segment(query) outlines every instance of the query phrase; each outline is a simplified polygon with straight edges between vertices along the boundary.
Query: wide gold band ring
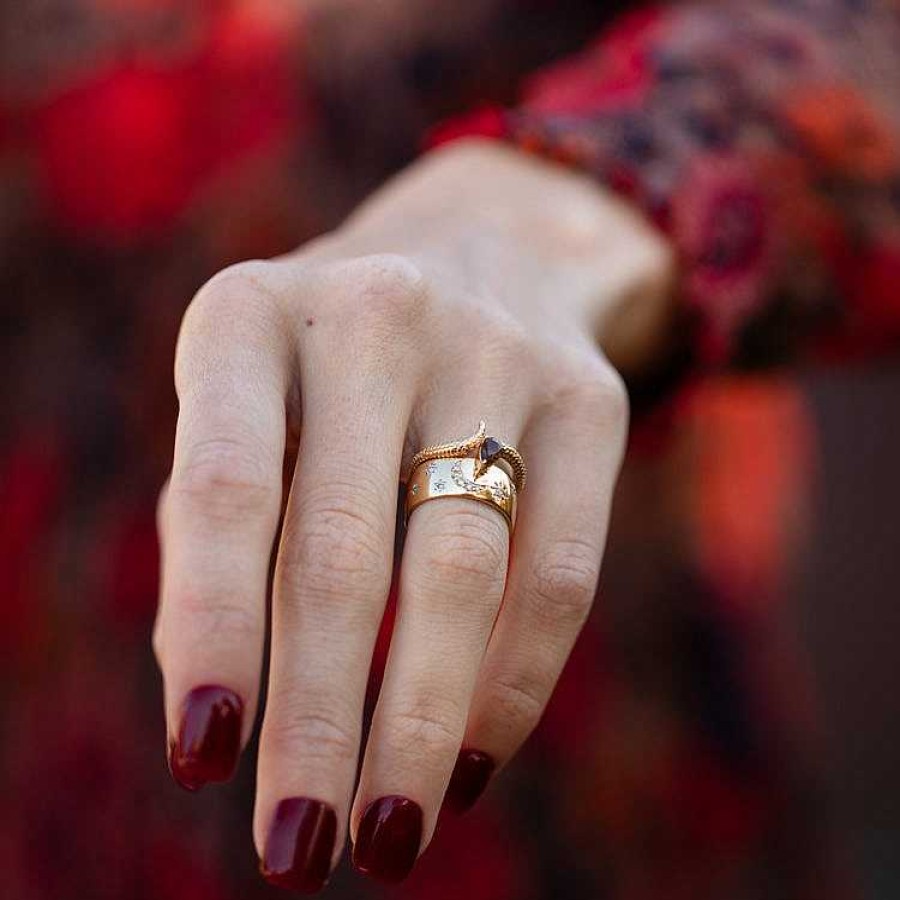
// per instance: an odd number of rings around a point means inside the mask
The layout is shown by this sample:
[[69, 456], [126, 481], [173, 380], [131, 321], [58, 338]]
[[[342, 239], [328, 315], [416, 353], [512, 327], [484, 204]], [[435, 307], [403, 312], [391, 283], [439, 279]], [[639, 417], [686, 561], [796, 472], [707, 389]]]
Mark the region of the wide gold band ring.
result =
[[524, 460], [516, 448], [486, 434], [485, 422], [481, 421], [475, 434], [464, 440], [426, 447], [413, 456], [406, 497], [406, 514], [407, 520], [415, 508], [428, 500], [451, 496], [462, 496], [494, 506], [503, 515], [511, 530], [514, 526], [518, 492], [524, 489], [527, 472]]
[[430, 500], [447, 497], [465, 497], [492, 506], [502, 514], [511, 531], [515, 524], [517, 501], [517, 492], [511, 477], [497, 465], [491, 465], [480, 475], [475, 474], [480, 461], [469, 457], [448, 457], [426, 460], [413, 469], [407, 487], [405, 513], [407, 520], [417, 507]]

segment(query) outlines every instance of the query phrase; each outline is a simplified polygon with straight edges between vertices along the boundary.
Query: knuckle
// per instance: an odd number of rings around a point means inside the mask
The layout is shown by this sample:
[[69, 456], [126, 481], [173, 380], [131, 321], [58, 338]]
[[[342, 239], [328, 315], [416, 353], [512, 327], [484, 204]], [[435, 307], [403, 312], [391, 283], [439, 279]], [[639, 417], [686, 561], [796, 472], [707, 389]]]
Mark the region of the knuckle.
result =
[[483, 373], [485, 378], [505, 392], [515, 397], [521, 397], [522, 392], [530, 389], [534, 376], [540, 366], [540, 354], [533, 336], [527, 333], [520, 323], [508, 324], [504, 323], [494, 337], [487, 336], [485, 345], [488, 349], [484, 355], [484, 361], [481, 365], [489, 370]]
[[624, 456], [630, 416], [628, 393], [620, 374], [601, 357], [581, 354], [577, 360], [566, 361], [549, 379], [550, 385], [544, 397], [546, 414], [564, 416], [567, 421], [576, 416], [587, 434], [593, 435], [595, 445], [611, 451], [620, 465]]
[[461, 710], [444, 698], [433, 696], [419, 696], [408, 708], [391, 713], [386, 725], [389, 734], [388, 742], [393, 749], [416, 758], [442, 758], [447, 752], [458, 748], [462, 740], [465, 727], [465, 717]]
[[539, 343], [532, 332], [520, 321], [506, 311], [493, 305], [486, 306], [482, 297], [476, 296], [467, 297], [456, 309], [460, 331], [478, 338], [470, 342], [467, 353], [470, 365], [475, 366], [480, 380], [505, 391], [514, 390], [523, 382], [523, 374], [529, 373], [539, 365], [540, 358]]
[[197, 646], [217, 648], [217, 652], [223, 648], [244, 648], [255, 645], [262, 634], [262, 625], [259, 615], [251, 606], [239, 601], [217, 596], [213, 599], [206, 594], [186, 593], [174, 601], [179, 611], [179, 618], [191, 635], [191, 643]]
[[599, 552], [593, 546], [578, 540], [554, 542], [532, 564], [530, 589], [525, 593], [532, 613], [543, 627], [555, 630], [568, 631], [579, 628], [585, 620], [592, 605], [599, 576]]
[[207, 281], [205, 287], [215, 287], [234, 283], [240, 287], [253, 286], [265, 292], [271, 292], [272, 275], [275, 270], [275, 264], [268, 260], [252, 259], [234, 263], [220, 270]]
[[182, 326], [182, 332], [195, 327], [204, 328], [211, 320], [217, 321], [230, 312], [243, 317], [260, 307], [271, 307], [277, 302], [279, 293], [274, 275], [275, 267], [273, 263], [262, 260], [250, 260], [237, 263], [220, 270], [201, 287], [186, 310]]
[[271, 705], [274, 711], [266, 720], [266, 739], [275, 755], [287, 758], [296, 757], [298, 748], [302, 748], [302, 755], [308, 759], [322, 759], [331, 762], [354, 762], [359, 752], [359, 739], [354, 728], [343, 721], [332, 710], [299, 708], [295, 702], [280, 698]]
[[386, 592], [390, 577], [390, 562], [387, 536], [377, 522], [377, 516], [369, 515], [359, 503], [338, 498], [318, 501], [305, 510], [302, 516], [305, 524], [297, 534], [285, 533], [279, 578], [283, 584], [302, 583], [305, 598], [329, 600], [338, 594], [344, 597], [379, 591]]
[[380, 327], [400, 331], [417, 328], [428, 306], [430, 294], [427, 278], [416, 264], [402, 255], [385, 253], [366, 256], [343, 262], [340, 267], [339, 276], [344, 289], [339, 292], [354, 318], [365, 323], [380, 323]]
[[490, 689], [490, 706], [495, 721], [504, 724], [522, 738], [536, 726], [540, 719], [549, 696], [549, 691], [544, 682], [534, 675], [523, 672], [505, 674], [492, 682]]
[[537, 355], [537, 347], [533, 335], [521, 322], [509, 315], [502, 315], [495, 321], [486, 326], [484, 336], [485, 342], [499, 358], [500, 363], [517, 372], [517, 366], [523, 362], [535, 359]]
[[176, 497], [193, 505], [201, 505], [205, 514], [216, 518], [229, 519], [270, 513], [279, 501], [280, 489], [267, 455], [243, 440], [219, 437], [195, 443], [187, 448], [173, 474], [169, 490], [169, 499]]
[[604, 364], [596, 371], [576, 383], [573, 399], [575, 407], [584, 415], [601, 424], [607, 433], [623, 434], [627, 431], [629, 416], [629, 403], [627, 390], [621, 377], [612, 367]]
[[451, 510], [442, 510], [429, 531], [422, 556], [421, 569], [434, 582], [457, 584], [464, 581], [467, 588], [480, 596], [501, 594], [506, 575], [508, 537], [504, 532], [505, 524], [496, 516], [465, 508]]
[[274, 263], [260, 261], [240, 263], [219, 272], [200, 289], [189, 304], [182, 319], [176, 347], [174, 373], [176, 393], [181, 400], [209, 387], [211, 374], [239, 348], [271, 348], [274, 334], [285, 334], [287, 327], [283, 298], [288, 293], [279, 284], [273, 272]]

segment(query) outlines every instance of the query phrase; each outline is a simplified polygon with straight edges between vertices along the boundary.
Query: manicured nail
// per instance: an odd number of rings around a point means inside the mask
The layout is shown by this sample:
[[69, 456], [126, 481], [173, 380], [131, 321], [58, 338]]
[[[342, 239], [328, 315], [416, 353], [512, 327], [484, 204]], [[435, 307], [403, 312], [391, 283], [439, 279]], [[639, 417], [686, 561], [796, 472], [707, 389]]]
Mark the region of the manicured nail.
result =
[[353, 863], [357, 870], [379, 881], [390, 883], [400, 882], [410, 873], [418, 856], [421, 843], [423, 814], [418, 804], [401, 796], [386, 796], [373, 801], [366, 809], [360, 822], [353, 851]]
[[444, 799], [444, 808], [458, 814], [466, 812], [474, 805], [484, 791], [495, 768], [495, 763], [488, 754], [473, 749], [463, 749], [458, 756]]
[[276, 809], [268, 835], [263, 858], [260, 863], [260, 871], [267, 881], [276, 886], [308, 894], [318, 892], [328, 880], [335, 843], [337, 821], [334, 809], [323, 802], [303, 797], [283, 799]]
[[195, 791], [208, 782], [225, 782], [233, 776], [239, 757], [243, 703], [233, 691], [214, 685], [197, 687], [187, 695], [182, 708], [182, 716], [178, 738], [169, 745], [169, 766], [174, 779], [187, 790]]

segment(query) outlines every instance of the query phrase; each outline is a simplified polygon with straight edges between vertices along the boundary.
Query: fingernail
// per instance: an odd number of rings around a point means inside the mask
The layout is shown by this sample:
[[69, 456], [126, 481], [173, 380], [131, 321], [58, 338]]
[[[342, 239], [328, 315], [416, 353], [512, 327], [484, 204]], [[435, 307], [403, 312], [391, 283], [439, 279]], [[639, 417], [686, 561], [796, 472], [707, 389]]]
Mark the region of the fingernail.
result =
[[263, 858], [260, 863], [260, 871], [267, 881], [276, 886], [309, 894], [319, 891], [328, 880], [335, 843], [337, 821], [334, 809], [323, 802], [303, 797], [283, 799], [276, 809], [268, 835]]
[[360, 822], [353, 851], [353, 863], [357, 870], [387, 884], [401, 882], [411, 871], [418, 856], [422, 835], [422, 811], [418, 804], [402, 796], [386, 796], [373, 801], [366, 809]]
[[209, 685], [196, 688], [187, 695], [182, 708], [182, 715], [178, 737], [169, 746], [169, 765], [173, 778], [185, 789], [195, 791], [208, 782], [225, 782], [233, 776], [239, 756], [243, 702], [233, 691], [217, 686]]
[[474, 805], [484, 791], [495, 768], [494, 760], [487, 754], [477, 750], [463, 749], [458, 756], [444, 799], [444, 807], [457, 814], [465, 813]]

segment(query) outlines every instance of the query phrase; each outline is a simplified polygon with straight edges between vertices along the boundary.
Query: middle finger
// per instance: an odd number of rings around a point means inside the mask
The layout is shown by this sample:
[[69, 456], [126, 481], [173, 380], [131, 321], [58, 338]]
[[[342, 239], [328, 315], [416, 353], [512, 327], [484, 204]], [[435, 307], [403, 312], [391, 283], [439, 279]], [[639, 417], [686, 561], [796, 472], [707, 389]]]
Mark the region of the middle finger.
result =
[[[318, 345], [311, 341], [300, 352], [303, 418], [296, 469], [286, 510], [273, 586], [271, 663], [267, 704], [260, 741], [254, 833], [264, 875], [274, 884], [310, 892], [322, 886], [335, 862], [345, 828], [359, 750], [366, 679], [390, 583], [399, 471], [414, 382], [386, 362], [385, 355], [366, 329], [358, 329], [369, 343], [339, 327], [321, 317], [316, 324], [321, 333]], [[337, 366], [332, 364], [337, 347], [350, 362]]]

